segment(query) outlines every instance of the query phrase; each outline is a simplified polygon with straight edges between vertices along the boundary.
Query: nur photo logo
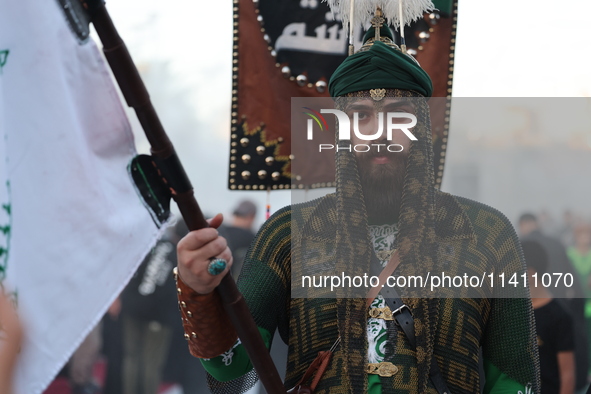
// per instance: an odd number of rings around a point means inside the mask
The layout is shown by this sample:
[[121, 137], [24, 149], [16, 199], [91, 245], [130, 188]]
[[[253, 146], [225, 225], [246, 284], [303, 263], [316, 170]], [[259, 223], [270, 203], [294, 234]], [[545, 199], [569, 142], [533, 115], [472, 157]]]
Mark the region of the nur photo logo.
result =
[[[412, 141], [416, 141], [417, 139], [410, 130], [417, 124], [417, 119], [415, 115], [407, 112], [381, 112], [377, 113], [377, 130], [369, 132], [360, 130], [360, 112], [354, 112], [350, 115], [340, 110], [334, 109], [320, 109], [320, 113], [308, 107], [302, 107], [307, 111], [303, 113], [310, 117], [307, 121], [307, 128], [306, 130], [307, 140], [313, 140], [315, 123], [321, 131], [328, 131], [328, 123], [322, 114], [331, 114], [335, 115], [338, 122], [338, 136], [339, 140], [350, 140], [352, 135], [350, 130], [353, 130], [354, 135], [357, 139], [365, 141], [373, 141], [382, 140], [385, 131], [387, 140], [392, 141], [394, 132], [401, 132]], [[372, 149], [372, 145], [379, 152], [381, 148], [390, 152], [400, 152], [404, 149], [402, 145], [398, 144], [368, 144], [362, 143], [349, 146], [346, 150], [358, 152], [367, 152]], [[319, 144], [319, 151], [336, 149], [333, 144]], [[336, 146], [337, 151], [345, 149], [342, 147]]]
[[321, 131], [328, 131], [328, 125], [324, 117], [318, 112], [308, 107], [302, 107], [309, 112], [302, 112], [307, 115], [311, 117], [307, 121], [307, 139], [312, 141], [313, 125], [313, 119], [320, 128]]

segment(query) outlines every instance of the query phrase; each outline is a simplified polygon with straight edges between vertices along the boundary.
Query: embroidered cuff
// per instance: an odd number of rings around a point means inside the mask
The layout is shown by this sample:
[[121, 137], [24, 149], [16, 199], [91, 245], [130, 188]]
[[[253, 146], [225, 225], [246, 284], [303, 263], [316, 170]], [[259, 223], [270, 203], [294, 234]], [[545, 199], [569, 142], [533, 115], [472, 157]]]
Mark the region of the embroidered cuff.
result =
[[219, 294], [215, 291], [204, 295], [198, 293], [185, 284], [178, 275], [177, 267], [174, 267], [174, 275], [177, 287], [177, 294], [185, 336], [188, 343], [190, 352], [193, 356], [206, 359], [216, 357], [231, 349], [236, 342], [237, 335], [227, 314], [223, 308]]

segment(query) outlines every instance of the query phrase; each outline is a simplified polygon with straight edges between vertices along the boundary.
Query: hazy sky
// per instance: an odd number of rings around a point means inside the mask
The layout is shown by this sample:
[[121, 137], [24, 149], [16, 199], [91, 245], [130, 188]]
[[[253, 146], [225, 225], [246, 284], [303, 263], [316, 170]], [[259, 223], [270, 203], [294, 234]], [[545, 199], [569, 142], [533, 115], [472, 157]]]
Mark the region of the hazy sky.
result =
[[[159, 111], [195, 186], [198, 199], [206, 212], [229, 212], [236, 201], [245, 196], [256, 199], [263, 210], [266, 198], [266, 192], [231, 192], [227, 190], [231, 81], [232, 1], [118, 0], [108, 2], [107, 6], [122, 36], [127, 43], [137, 63], [141, 65], [156, 63], [169, 65], [166, 73], [158, 74], [158, 68], [152, 71], [147, 83]], [[500, 0], [494, 1], [460, 0], [454, 83], [454, 96], [478, 97], [529, 96], [591, 96], [591, 79], [588, 75], [591, 64], [591, 0], [547, 1]], [[290, 202], [290, 192], [272, 192], [271, 199], [273, 211]], [[145, 151], [145, 143], [138, 139], [139, 149]], [[163, 92], [161, 97], [156, 97], [155, 92]]]

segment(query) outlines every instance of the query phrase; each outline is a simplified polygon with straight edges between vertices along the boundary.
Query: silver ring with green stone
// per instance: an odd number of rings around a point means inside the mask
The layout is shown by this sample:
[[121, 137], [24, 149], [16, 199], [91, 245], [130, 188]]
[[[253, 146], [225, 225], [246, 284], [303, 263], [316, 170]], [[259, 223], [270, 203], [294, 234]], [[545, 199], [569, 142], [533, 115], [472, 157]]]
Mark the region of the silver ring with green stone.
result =
[[207, 269], [208, 273], [214, 276], [218, 275], [223, 272], [226, 268], [227, 264], [227, 260], [220, 258], [212, 258], [209, 264]]

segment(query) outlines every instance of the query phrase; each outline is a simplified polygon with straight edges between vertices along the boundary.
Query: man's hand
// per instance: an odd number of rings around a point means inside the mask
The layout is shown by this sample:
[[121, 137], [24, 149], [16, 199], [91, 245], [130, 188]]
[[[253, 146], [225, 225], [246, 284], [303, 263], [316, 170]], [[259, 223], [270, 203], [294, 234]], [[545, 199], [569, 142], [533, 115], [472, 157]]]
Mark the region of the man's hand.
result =
[[[233, 261], [231, 252], [227, 245], [226, 240], [218, 234], [217, 228], [222, 224], [223, 216], [220, 214], [209, 220], [210, 227], [190, 232], [177, 244], [178, 268], [179, 275], [182, 281], [198, 293], [205, 294], [212, 292], [229, 270]], [[227, 264], [225, 269], [219, 275], [213, 275], [207, 271], [212, 258], [217, 258], [226, 260]]]
[[0, 394], [6, 394], [11, 392], [12, 375], [16, 362], [22, 341], [22, 328], [15, 310], [9, 299], [4, 294], [0, 288]]

